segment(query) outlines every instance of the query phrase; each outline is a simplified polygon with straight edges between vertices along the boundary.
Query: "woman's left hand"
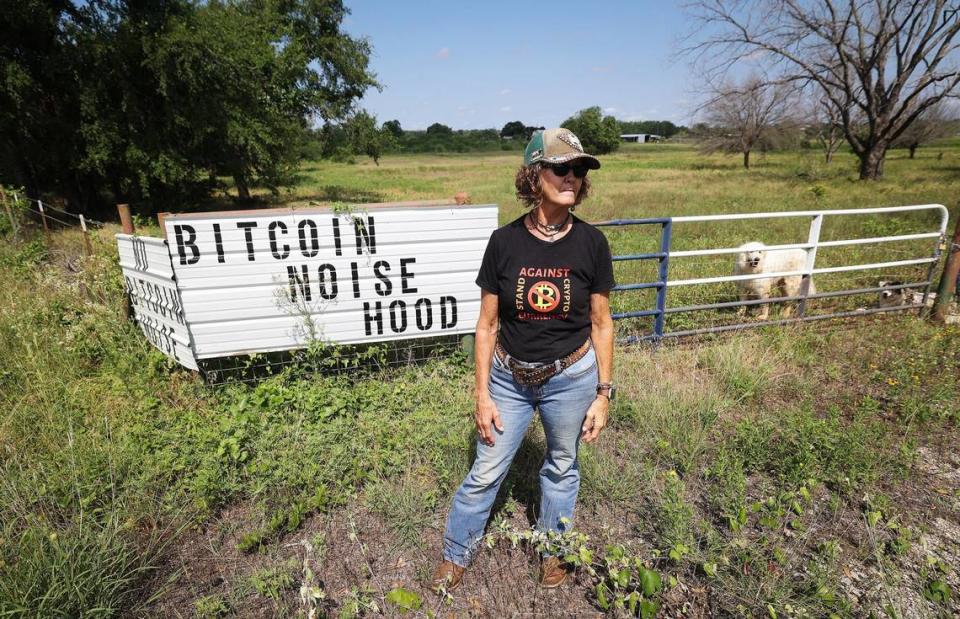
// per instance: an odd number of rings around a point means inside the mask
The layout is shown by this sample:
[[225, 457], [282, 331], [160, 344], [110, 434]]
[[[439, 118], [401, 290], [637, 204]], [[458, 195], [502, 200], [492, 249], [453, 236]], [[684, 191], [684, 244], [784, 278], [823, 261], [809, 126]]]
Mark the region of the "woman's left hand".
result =
[[585, 442], [590, 443], [598, 437], [601, 431], [607, 424], [608, 419], [609, 399], [602, 395], [597, 395], [587, 412], [582, 428], [582, 438]]

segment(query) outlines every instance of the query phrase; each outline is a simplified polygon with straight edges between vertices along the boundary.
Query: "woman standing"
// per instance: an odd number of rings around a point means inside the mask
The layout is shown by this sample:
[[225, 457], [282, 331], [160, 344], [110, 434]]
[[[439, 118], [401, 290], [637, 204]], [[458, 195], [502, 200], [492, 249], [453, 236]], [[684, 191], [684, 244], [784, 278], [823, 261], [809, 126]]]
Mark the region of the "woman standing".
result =
[[[488, 243], [476, 283], [481, 287], [481, 309], [476, 331], [476, 396], [477, 456], [470, 472], [454, 496], [444, 535], [443, 560], [434, 572], [432, 586], [449, 590], [459, 585], [483, 535], [495, 497], [536, 410], [540, 413], [548, 446], [540, 473], [541, 499], [537, 528], [544, 531], [565, 531], [572, 523], [580, 479], [577, 457], [579, 440], [594, 441], [607, 423], [609, 402], [615, 393], [612, 385], [613, 327], [609, 309], [609, 290], [615, 285], [608, 242], [600, 232], [571, 213], [589, 194], [588, 170], [600, 168], [599, 160], [584, 152], [578, 138], [569, 130], [557, 128], [536, 132], [525, 149], [524, 164], [516, 174], [517, 197], [531, 209], [524, 215], [494, 232]], [[543, 557], [539, 584], [555, 588], [565, 581], [570, 571], [557, 557]]]

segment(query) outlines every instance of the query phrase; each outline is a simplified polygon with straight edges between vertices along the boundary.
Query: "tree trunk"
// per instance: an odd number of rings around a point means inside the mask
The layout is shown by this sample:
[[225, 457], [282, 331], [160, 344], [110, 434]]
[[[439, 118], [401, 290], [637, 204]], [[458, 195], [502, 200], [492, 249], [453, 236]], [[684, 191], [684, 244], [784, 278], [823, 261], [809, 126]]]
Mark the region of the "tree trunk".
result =
[[883, 175], [883, 167], [885, 158], [886, 148], [886, 144], [876, 144], [858, 156], [860, 159], [859, 176], [860, 180], [879, 180]]
[[829, 165], [832, 161], [833, 155], [833, 151], [831, 150], [826, 150], [825, 153], [825, 164]]
[[234, 177], [235, 184], [237, 188], [239, 201], [249, 201], [251, 198], [249, 187], [246, 177], [242, 174], [235, 174]]
[[746, 169], [749, 169], [749, 165], [750, 151], [744, 151], [743, 156], [743, 164]]
[[914, 159], [916, 149], [917, 149], [918, 145], [912, 143], [909, 147], [909, 159]]

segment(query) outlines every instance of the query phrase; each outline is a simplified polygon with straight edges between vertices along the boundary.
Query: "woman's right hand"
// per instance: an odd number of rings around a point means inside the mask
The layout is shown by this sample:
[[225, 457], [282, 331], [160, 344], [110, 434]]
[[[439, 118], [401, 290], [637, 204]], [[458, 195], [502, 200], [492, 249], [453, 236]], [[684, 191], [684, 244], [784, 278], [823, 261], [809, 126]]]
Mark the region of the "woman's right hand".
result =
[[475, 421], [480, 439], [489, 446], [495, 445], [495, 437], [492, 426], [495, 426], [498, 431], [502, 432], [503, 428], [501, 420], [495, 404], [489, 394], [482, 394], [477, 396], [475, 415]]

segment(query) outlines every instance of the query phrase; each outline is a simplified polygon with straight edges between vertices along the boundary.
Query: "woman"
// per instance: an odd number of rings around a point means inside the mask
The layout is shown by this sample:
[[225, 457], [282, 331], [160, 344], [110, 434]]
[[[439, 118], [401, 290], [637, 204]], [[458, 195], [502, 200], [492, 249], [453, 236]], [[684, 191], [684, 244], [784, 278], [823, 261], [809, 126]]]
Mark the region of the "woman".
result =
[[[489, 240], [476, 283], [481, 287], [481, 309], [476, 331], [476, 396], [477, 456], [471, 470], [456, 493], [447, 521], [442, 562], [434, 572], [432, 586], [449, 590], [459, 585], [482, 537], [494, 499], [537, 408], [546, 433], [547, 451], [540, 473], [541, 499], [537, 528], [546, 531], [565, 531], [571, 524], [580, 482], [577, 455], [580, 438], [591, 443], [607, 424], [609, 402], [614, 393], [612, 383], [613, 327], [609, 309], [609, 291], [614, 285], [611, 255], [606, 239], [600, 232], [571, 213], [589, 193], [588, 170], [600, 168], [600, 161], [585, 153], [577, 137], [569, 130], [558, 128], [535, 132], [525, 151], [524, 164], [516, 174], [517, 197], [531, 208], [525, 215], [495, 231]], [[539, 582], [545, 587], [557, 587], [565, 581], [570, 571], [556, 556], [543, 558]]]

